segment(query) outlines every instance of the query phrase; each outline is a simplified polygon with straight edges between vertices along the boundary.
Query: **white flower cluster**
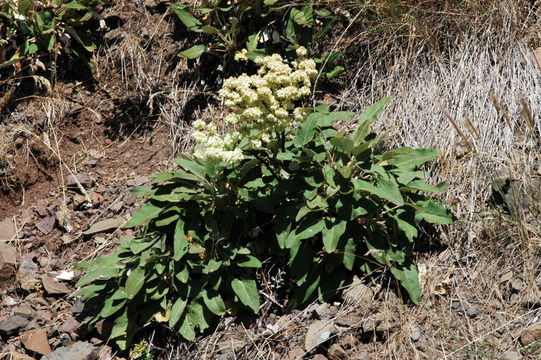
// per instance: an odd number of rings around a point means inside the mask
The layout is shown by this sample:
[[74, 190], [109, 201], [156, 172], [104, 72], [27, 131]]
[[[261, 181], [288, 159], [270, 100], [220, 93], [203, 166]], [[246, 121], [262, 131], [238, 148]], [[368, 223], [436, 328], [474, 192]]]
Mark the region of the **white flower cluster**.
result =
[[224, 99], [225, 105], [234, 111], [224, 118], [225, 124], [235, 132], [220, 134], [214, 124], [196, 120], [194, 124], [194, 132], [192, 136], [198, 145], [195, 155], [201, 158], [211, 158], [228, 162], [233, 162], [242, 159], [242, 151], [234, 147], [242, 138], [246, 138], [250, 141], [253, 148], [260, 148], [296, 122], [304, 120], [305, 114], [302, 108], [295, 107], [295, 102], [311, 93], [311, 80], [317, 76], [316, 64], [313, 60], [305, 58], [307, 53], [306, 48], [300, 47], [297, 51], [298, 59], [290, 64], [285, 62], [279, 54], [255, 59], [255, 63], [261, 66], [256, 75], [249, 76], [245, 74], [239, 76], [226, 79], [219, 95]]

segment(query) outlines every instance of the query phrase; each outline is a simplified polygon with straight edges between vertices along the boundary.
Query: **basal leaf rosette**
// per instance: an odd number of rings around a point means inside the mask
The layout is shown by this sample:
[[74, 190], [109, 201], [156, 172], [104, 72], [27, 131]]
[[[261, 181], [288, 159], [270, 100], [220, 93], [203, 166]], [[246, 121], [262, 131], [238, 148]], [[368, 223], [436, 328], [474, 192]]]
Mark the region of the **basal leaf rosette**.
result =
[[[240, 161], [244, 158], [242, 149], [260, 149], [284, 132], [289, 128], [294, 128], [298, 123], [302, 122], [306, 114], [304, 109], [298, 106], [299, 101], [311, 93], [312, 80], [317, 76], [316, 63], [311, 59], [305, 58], [307, 50], [301, 47], [297, 51], [298, 59], [288, 64], [278, 53], [271, 56], [255, 58], [255, 63], [261, 67], [255, 75], [242, 74], [238, 77], [232, 77], [225, 80], [223, 88], [219, 92], [225, 104], [232, 112], [223, 119], [223, 126], [229, 130], [221, 133], [216, 125], [199, 120], [194, 122], [192, 138], [196, 141], [195, 156], [200, 159], [210, 159], [224, 162], [228, 164]], [[246, 140], [246, 146], [240, 146], [241, 140]]]

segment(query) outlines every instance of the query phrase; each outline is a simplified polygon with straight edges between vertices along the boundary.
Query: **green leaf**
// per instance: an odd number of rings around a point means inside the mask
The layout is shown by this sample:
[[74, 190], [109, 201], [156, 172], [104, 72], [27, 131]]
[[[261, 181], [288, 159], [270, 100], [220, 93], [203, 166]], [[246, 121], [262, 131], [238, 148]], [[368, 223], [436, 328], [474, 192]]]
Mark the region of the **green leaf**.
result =
[[188, 12], [189, 11], [183, 10], [186, 8], [186, 4], [182, 3], [174, 3], [169, 5], [170, 6], [184, 25], [191, 31], [197, 31], [202, 24], [198, 19]]
[[191, 47], [179, 53], [178, 56], [183, 58], [192, 59], [198, 58], [200, 56], [205, 52], [206, 48], [206, 46], [202, 44], [198, 44]]
[[153, 189], [151, 186], [139, 186], [132, 188], [133, 189], [129, 192], [135, 196], [147, 196], [151, 194]]
[[97, 280], [104, 280], [116, 277], [119, 273], [121, 269], [114, 267], [109, 267], [99, 268], [99, 267], [89, 271], [78, 280], [76, 284], [77, 287], [83, 286]]
[[290, 17], [293, 21], [299, 25], [306, 27], [312, 27], [314, 23], [313, 13], [313, 9], [312, 6], [305, 6], [304, 9], [300, 10], [296, 8], [292, 8], [291, 11]]
[[199, 180], [204, 179], [205, 179], [206, 175], [206, 168], [198, 162], [184, 155], [181, 155], [180, 157], [175, 160], [175, 162], [185, 170], [194, 175], [198, 177]]
[[381, 161], [380, 165], [392, 165], [398, 167], [415, 167], [424, 164], [424, 163], [435, 159], [439, 157], [439, 153], [437, 150], [425, 148], [418, 149], [414, 149], [409, 147], [404, 147], [398, 149], [392, 150], [386, 153], [381, 156]]
[[370, 183], [366, 181], [358, 179], [351, 179], [354, 184], [355, 190], [360, 191], [365, 191], [375, 195], [382, 199], [387, 200], [401, 207], [404, 203], [404, 200], [400, 192], [399, 188], [397, 184], [391, 180], [377, 178], [376, 183], [377, 181], [378, 186], [377, 187]]
[[222, 316], [227, 312], [227, 308], [222, 298], [218, 292], [213, 291], [211, 292], [203, 291], [202, 295], [204, 303], [210, 312], [218, 316]]
[[255, 256], [251, 255], [243, 255], [248, 258], [248, 260], [241, 262], [240, 261], [237, 265], [238, 267], [253, 268], [259, 268], [263, 265], [262, 264]]
[[415, 214], [411, 213], [404, 209], [398, 209], [393, 217], [395, 220], [399, 229], [404, 233], [407, 239], [412, 243], [418, 235], [417, 225], [415, 221]]
[[444, 206], [434, 201], [430, 200], [420, 201], [416, 202], [413, 206], [422, 217], [426, 221], [430, 223], [439, 224], [444, 225], [453, 223], [453, 219], [451, 215], [447, 211]]
[[145, 270], [139, 267], [132, 270], [126, 281], [125, 287], [125, 291], [127, 295], [128, 299], [133, 299], [141, 289], [145, 282]]
[[419, 281], [419, 277], [416, 265], [410, 262], [409, 264], [398, 267], [391, 267], [391, 272], [393, 275], [407, 291], [410, 298], [413, 303], [418, 304], [420, 300], [421, 294], [421, 290]]
[[383, 111], [385, 107], [392, 100], [387, 96], [369, 107], [363, 112], [359, 118], [358, 122], [359, 124], [356, 130], [352, 133], [351, 137], [353, 141], [356, 145], [366, 138], [369, 129], [371, 125]]
[[349, 270], [353, 270], [353, 268], [356, 258], [356, 246], [355, 241], [353, 237], [348, 237], [346, 240], [344, 247], [343, 262], [344, 266]]
[[315, 128], [317, 124], [317, 117], [309, 117], [305, 122], [301, 124], [293, 141], [294, 145], [301, 147], [305, 145], [314, 138], [315, 132]]
[[322, 231], [325, 227], [325, 220], [322, 219], [314, 223], [315, 220], [310, 220], [310, 223], [304, 222], [296, 229], [298, 230], [302, 230], [298, 233], [296, 233], [296, 240], [299, 241], [304, 239], [311, 238]]
[[171, 327], [175, 326], [178, 322], [184, 313], [187, 303], [187, 297], [181, 296], [180, 296], [171, 307], [171, 313], [168, 321], [168, 325]]
[[62, 8], [73, 9], [80, 9], [84, 10], [89, 8], [88, 7], [82, 4], [77, 1], [70, 1], [72, 2], [65, 3], [61, 5]]
[[344, 67], [340, 66], [336, 66], [330, 71], [325, 73], [325, 76], [330, 79], [334, 78], [344, 71], [345, 69]]
[[159, 215], [162, 210], [162, 207], [156, 205], [152, 202], [148, 200], [141, 208], [135, 212], [131, 218], [124, 226], [124, 228], [132, 228], [141, 225], [150, 220], [155, 218]]
[[347, 222], [343, 220], [337, 222], [335, 221], [327, 221], [325, 226], [322, 231], [322, 238], [324, 246], [325, 252], [330, 253], [337, 249], [336, 248], [341, 237], [344, 233], [346, 229]]
[[231, 286], [236, 295], [238, 296], [241, 303], [253, 310], [254, 313], [258, 313], [260, 305], [257, 287], [255, 280], [251, 279], [232, 279]]
[[185, 316], [184, 320], [182, 321], [182, 325], [180, 326], [179, 331], [180, 335], [183, 336], [186, 340], [191, 341], [195, 340], [195, 330], [194, 332], [195, 325], [188, 316]]

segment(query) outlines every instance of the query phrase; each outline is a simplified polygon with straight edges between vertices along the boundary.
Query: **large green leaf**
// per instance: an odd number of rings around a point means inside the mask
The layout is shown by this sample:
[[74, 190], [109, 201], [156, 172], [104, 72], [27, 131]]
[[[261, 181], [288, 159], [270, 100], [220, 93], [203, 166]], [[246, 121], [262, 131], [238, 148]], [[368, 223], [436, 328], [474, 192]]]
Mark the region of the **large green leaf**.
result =
[[214, 291], [210, 292], [204, 291], [202, 296], [205, 304], [209, 311], [214, 314], [218, 316], [222, 316], [227, 312], [227, 308], [222, 298], [219, 293]]
[[322, 238], [324, 246], [325, 252], [329, 253], [333, 252], [336, 248], [341, 237], [344, 233], [346, 229], [347, 222], [343, 220], [338, 221], [334, 220], [326, 222], [325, 226], [322, 231]]
[[391, 180], [380, 178], [376, 180], [378, 186], [373, 185], [367, 181], [358, 179], [352, 179], [354, 186], [357, 191], [365, 191], [372, 194], [376, 195], [382, 199], [390, 201], [396, 205], [401, 206], [404, 204], [404, 200], [400, 192], [399, 188], [397, 184]]
[[170, 4], [170, 6], [184, 25], [191, 31], [197, 31], [202, 24], [199, 20], [187, 11], [185, 9], [187, 5], [181, 2], [179, 3], [174, 3]]
[[307, 120], [299, 126], [298, 130], [293, 142], [297, 147], [302, 147], [313, 139], [315, 134], [315, 126], [316, 128], [318, 118], [315, 116], [309, 116]]
[[413, 303], [418, 304], [420, 300], [421, 294], [421, 290], [419, 281], [419, 277], [416, 265], [412, 263], [404, 265], [400, 267], [391, 267], [391, 272], [394, 276], [406, 290], [408, 292], [409, 296]]
[[174, 303], [171, 308], [171, 313], [168, 322], [169, 326], [171, 327], [175, 326], [184, 314], [184, 311], [186, 307], [187, 303], [187, 298], [183, 296], [180, 296]]
[[453, 223], [453, 219], [451, 215], [447, 211], [444, 206], [432, 200], [417, 201], [413, 206], [415, 208], [425, 221], [436, 224], [440, 224], [444, 225]]
[[198, 44], [191, 47], [185, 50], [180, 52], [178, 55], [180, 57], [190, 59], [194, 59], [199, 57], [205, 52], [206, 48], [206, 46], [202, 44]]
[[413, 167], [421, 165], [427, 162], [435, 159], [439, 157], [439, 153], [437, 150], [425, 148], [418, 149], [414, 149], [409, 147], [405, 147], [393, 150], [385, 153], [381, 157], [381, 165], [393, 165], [397, 167]]
[[188, 254], [189, 245], [184, 228], [185, 224], [183, 220], [179, 219], [176, 224], [175, 228], [173, 248], [173, 259], [178, 262], [187, 252]]
[[241, 303], [248, 307], [254, 311], [254, 313], [258, 313], [260, 305], [256, 281], [252, 279], [232, 279], [231, 286], [236, 295], [238, 296]]
[[371, 125], [383, 111], [388, 103], [390, 103], [391, 99], [389, 96], [380, 100], [376, 103], [367, 108], [361, 115], [358, 120], [359, 125], [356, 130], [352, 133], [351, 137], [353, 141], [356, 145], [361, 141], [365, 139], [368, 134], [368, 131]]
[[136, 212], [128, 222], [124, 226], [124, 228], [132, 228], [141, 225], [150, 220], [155, 218], [159, 215], [163, 208], [161, 206], [157, 205], [150, 201], [148, 201], [138, 210]]
[[139, 267], [133, 269], [126, 280], [125, 289], [128, 299], [133, 299], [141, 289], [145, 282], [145, 270]]

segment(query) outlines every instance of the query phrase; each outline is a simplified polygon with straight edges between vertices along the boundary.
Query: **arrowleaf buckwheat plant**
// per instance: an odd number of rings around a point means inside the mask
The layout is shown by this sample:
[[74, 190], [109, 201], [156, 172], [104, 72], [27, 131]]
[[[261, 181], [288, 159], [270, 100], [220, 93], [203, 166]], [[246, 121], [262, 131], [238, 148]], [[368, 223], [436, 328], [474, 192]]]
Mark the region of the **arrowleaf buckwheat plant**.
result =
[[[134, 238], [123, 237], [119, 248], [111, 254], [78, 265], [86, 271], [78, 282], [79, 289], [75, 295], [81, 296], [95, 315], [92, 324], [102, 319], [112, 322], [111, 338], [122, 348], [129, 346], [136, 331], [150, 321], [162, 322], [189, 341], [209, 328], [218, 318], [242, 309], [257, 313], [260, 308], [258, 270], [269, 258], [282, 259], [290, 281], [288, 309], [300, 307], [315, 299], [328, 302], [355, 274], [389, 270], [414, 303], [419, 302], [421, 294], [417, 269], [411, 254], [422, 223], [449, 224], [453, 218], [442, 205], [430, 197], [430, 193], [443, 190], [443, 185], [429, 185], [419, 166], [438, 157], [436, 150], [405, 148], [382, 151], [382, 140], [369, 130], [390, 99], [383, 99], [358, 116], [350, 112], [332, 112], [324, 106], [296, 111], [297, 101], [304, 95], [314, 71], [311, 61], [300, 59], [292, 68], [277, 55], [258, 60], [262, 70], [255, 75], [229, 79], [220, 93], [233, 113], [225, 118], [228, 128], [219, 133], [217, 125], [198, 123], [194, 136], [197, 142], [195, 156], [179, 156], [177, 170], [155, 175], [153, 186], [135, 188], [134, 193], [148, 197], [126, 226], [141, 228]], [[350, 121], [357, 118], [354, 131], [339, 131], [333, 126], [336, 121]], [[282, 116], [275, 115], [279, 108], [284, 108]]]

